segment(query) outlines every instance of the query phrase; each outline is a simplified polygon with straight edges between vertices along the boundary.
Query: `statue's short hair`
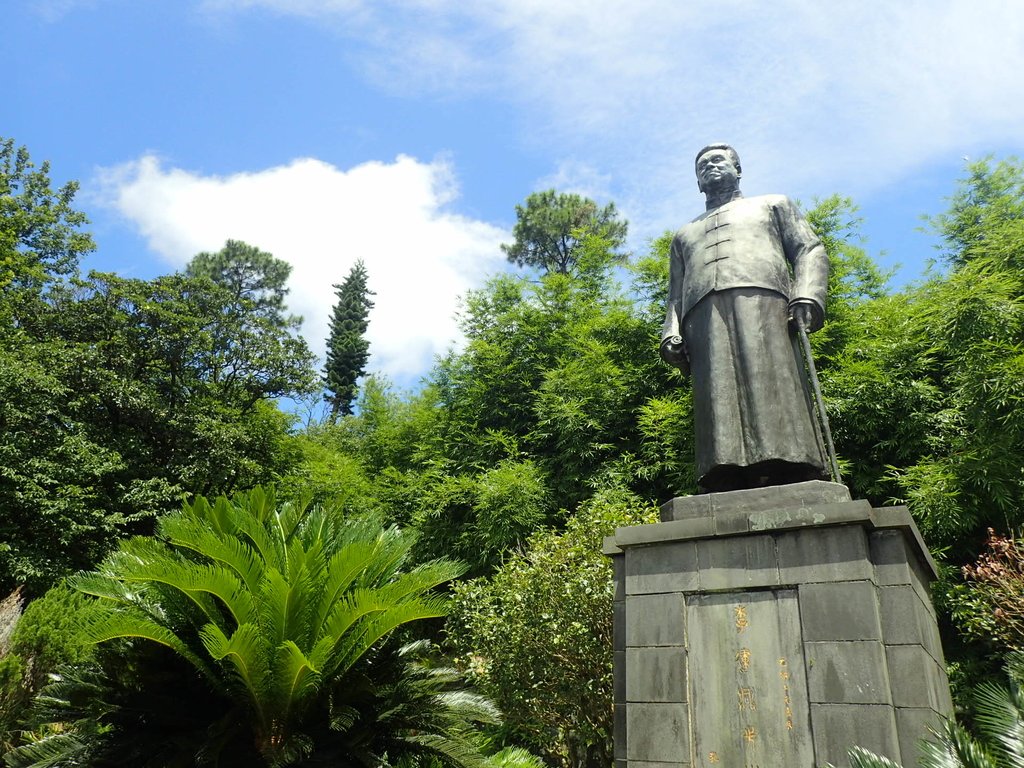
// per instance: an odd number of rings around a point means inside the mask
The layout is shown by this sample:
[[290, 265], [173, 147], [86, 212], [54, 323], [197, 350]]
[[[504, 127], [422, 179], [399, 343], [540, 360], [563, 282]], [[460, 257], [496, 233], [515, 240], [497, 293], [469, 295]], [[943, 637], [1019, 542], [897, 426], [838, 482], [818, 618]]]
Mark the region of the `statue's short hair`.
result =
[[714, 149], [719, 149], [726, 150], [731, 156], [736, 169], [741, 172], [740, 160], [737, 152], [731, 145], [724, 143], [713, 143], [702, 148], [697, 154], [694, 161], [695, 170], [701, 156], [707, 152]]

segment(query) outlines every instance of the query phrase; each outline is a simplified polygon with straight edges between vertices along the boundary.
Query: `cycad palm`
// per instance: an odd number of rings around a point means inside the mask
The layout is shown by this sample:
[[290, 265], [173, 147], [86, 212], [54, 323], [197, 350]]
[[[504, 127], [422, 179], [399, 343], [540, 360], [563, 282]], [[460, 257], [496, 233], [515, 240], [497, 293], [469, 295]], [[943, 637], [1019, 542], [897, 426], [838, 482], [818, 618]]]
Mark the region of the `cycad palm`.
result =
[[[272, 493], [258, 489], [230, 500], [222, 497], [212, 504], [201, 498], [160, 522], [158, 539], [138, 538], [126, 542], [95, 571], [75, 577], [73, 586], [106, 602], [110, 609], [88, 632], [99, 643], [128, 639], [137, 648], [153, 643], [165, 646], [195, 670], [214, 696], [226, 702], [222, 716], [205, 728], [211, 739], [201, 746], [210, 762], [232, 763], [231, 750], [254, 748], [268, 765], [288, 765], [333, 754], [336, 762], [377, 762], [397, 759], [403, 749], [429, 753], [445, 762], [472, 763], [475, 752], [466, 737], [467, 717], [489, 720], [497, 714], [483, 702], [468, 697], [452, 707], [441, 689], [420, 686], [420, 715], [416, 724], [380, 721], [400, 705], [388, 699], [395, 686], [377, 684], [382, 675], [408, 684], [417, 673], [408, 655], [387, 650], [384, 640], [397, 628], [413, 620], [444, 615], [445, 602], [430, 590], [460, 574], [462, 567], [444, 560], [406, 569], [412, 537], [368, 519], [346, 519], [330, 508], [293, 504], [277, 505]], [[41, 743], [13, 757], [15, 765], [37, 765], [47, 746]], [[50, 700], [68, 701], [65, 691]]]

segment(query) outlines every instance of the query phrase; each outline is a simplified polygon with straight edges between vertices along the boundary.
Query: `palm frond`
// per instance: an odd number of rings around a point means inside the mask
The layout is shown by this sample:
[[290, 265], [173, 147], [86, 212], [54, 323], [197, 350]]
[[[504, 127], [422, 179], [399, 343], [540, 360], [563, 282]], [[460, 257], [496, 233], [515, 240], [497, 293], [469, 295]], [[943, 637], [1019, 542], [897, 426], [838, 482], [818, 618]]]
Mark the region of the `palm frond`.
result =
[[88, 761], [84, 759], [88, 752], [88, 744], [76, 735], [67, 733], [52, 733], [38, 740], [15, 749], [3, 756], [9, 768], [65, 768], [88, 765]]
[[191, 551], [208, 560], [228, 567], [241, 579], [250, 592], [255, 592], [262, 569], [262, 560], [258, 558], [252, 546], [236, 537], [223, 534], [215, 530], [205, 521], [182, 515], [170, 515], [163, 519], [160, 526], [161, 533], [172, 546]]
[[[902, 768], [899, 764], [883, 756], [878, 755], [860, 747], [854, 747], [848, 751], [851, 768]], [[834, 768], [830, 763], [829, 768]]]
[[483, 755], [479, 741], [471, 738], [469, 733], [444, 735], [433, 733], [412, 733], [403, 735], [399, 738], [410, 745], [415, 745], [418, 749], [439, 757], [444, 764], [458, 768], [490, 768], [487, 758]]
[[490, 755], [486, 758], [488, 765], [492, 768], [546, 768], [542, 759], [520, 747], [507, 747], [494, 754]]
[[1008, 688], [991, 683], [986, 683], [978, 687], [976, 694], [977, 711], [976, 716], [977, 726], [983, 737], [991, 746], [997, 758], [1003, 763], [1014, 768], [1024, 768], [1024, 702], [1018, 689]]
[[131, 610], [110, 610], [105, 612], [83, 628], [83, 632], [90, 641], [96, 643], [104, 643], [118, 638], [131, 639], [138, 638], [162, 645], [174, 651], [204, 675], [212, 676], [212, 671], [202, 658], [185, 642], [176, 634], [147, 616]]
[[282, 717], [287, 718], [291, 716], [291, 711], [301, 706], [317, 691], [321, 677], [318, 669], [314, 667], [310, 659], [292, 641], [285, 641], [278, 650], [274, 665], [272, 685], [270, 691], [272, 701], [278, 703]]
[[995, 768], [998, 764], [988, 753], [985, 748], [962, 727], [952, 720], [947, 720], [940, 731], [936, 734], [937, 739], [922, 742], [919, 746], [919, 765], [923, 768]]
[[217, 625], [209, 624], [201, 629], [199, 634], [204, 647], [213, 659], [220, 661], [227, 660], [231, 668], [243, 684], [248, 697], [253, 705], [258, 707], [262, 692], [266, 690], [269, 667], [265, 654], [265, 644], [258, 625], [248, 623], [238, 626], [229, 638]]

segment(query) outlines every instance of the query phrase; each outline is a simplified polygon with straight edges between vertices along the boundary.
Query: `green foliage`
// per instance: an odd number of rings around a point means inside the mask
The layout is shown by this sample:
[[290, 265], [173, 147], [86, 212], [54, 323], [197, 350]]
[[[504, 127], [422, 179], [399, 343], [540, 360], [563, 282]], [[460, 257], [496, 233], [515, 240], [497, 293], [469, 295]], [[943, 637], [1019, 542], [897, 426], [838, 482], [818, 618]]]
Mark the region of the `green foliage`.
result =
[[0, 338], [7, 337], [14, 329], [32, 330], [42, 294], [55, 280], [75, 273], [80, 257], [95, 248], [89, 235], [79, 229], [88, 222], [85, 215], [71, 206], [78, 187], [77, 182], [69, 182], [56, 191], [52, 190], [47, 161], [36, 169], [25, 146], [15, 148], [14, 140], [0, 138], [0, 306]]
[[541, 529], [531, 537], [524, 551], [512, 553], [492, 576], [455, 585], [454, 609], [448, 623], [449, 636], [461, 664], [506, 713], [506, 737], [525, 743], [556, 764], [581, 768], [611, 765], [612, 687], [612, 607], [613, 591], [611, 563], [601, 552], [602, 538], [622, 526], [655, 521], [656, 508], [624, 490], [602, 490], [568, 519], [564, 533]]
[[[301, 317], [285, 314], [287, 283], [291, 268], [287, 263], [240, 241], [228, 240], [221, 252], [197, 254], [186, 268], [185, 277], [209, 280], [218, 290], [212, 298], [218, 312], [203, 315], [203, 330], [207, 356], [205, 360], [209, 381], [223, 388], [228, 399], [240, 400], [244, 406], [267, 397], [289, 396], [313, 391], [315, 382], [311, 369], [313, 357], [304, 341], [296, 336], [301, 324]], [[196, 289], [188, 286], [185, 294]]]
[[[503, 460], [530, 456], [547, 476], [556, 506], [573, 508], [600, 486], [613, 465], [621, 468], [623, 455], [640, 456], [645, 436], [638, 431], [635, 413], [653, 396], [665, 395], [675, 387], [673, 373], [661, 365], [655, 354], [657, 328], [637, 313], [613, 275], [615, 259], [607, 241], [590, 237], [584, 241], [575, 274], [549, 273], [533, 284], [504, 275], [468, 297], [463, 326], [469, 340], [464, 351], [440, 362], [431, 376], [440, 405], [437, 442], [457, 473], [482, 469]], [[671, 478], [661, 473], [627, 478], [638, 490], [653, 495], [665, 495]]]
[[106, 551], [127, 521], [111, 500], [117, 489], [117, 476], [128, 466], [120, 454], [101, 437], [94, 436], [80, 414], [81, 394], [75, 391], [74, 380], [94, 373], [78, 349], [59, 342], [40, 344], [20, 344], [0, 349], [0, 476], [0, 583], [7, 590], [22, 583], [40, 592], [56, 576], [93, 563]]
[[385, 510], [377, 499], [376, 483], [366, 470], [362, 462], [355, 456], [338, 448], [329, 425], [323, 425], [294, 436], [292, 443], [299, 453], [298, 465], [277, 484], [279, 497], [287, 499], [309, 498], [315, 503], [329, 503], [347, 516], [355, 516], [372, 513], [384, 514]]
[[628, 226], [627, 222], [618, 220], [618, 213], [613, 202], [599, 208], [594, 201], [576, 194], [559, 193], [552, 189], [528, 195], [525, 206], [516, 205], [517, 221], [513, 229], [514, 243], [501, 245], [511, 263], [535, 268], [547, 273], [557, 272], [567, 275], [573, 271], [587, 238], [596, 236], [606, 241], [610, 250], [621, 247], [625, 239]]
[[[1004, 239], [1007, 232], [1020, 233], [1024, 222], [1024, 178], [1019, 160], [1012, 158], [993, 163], [993, 158], [989, 157], [966, 165], [966, 177], [961, 179], [957, 189], [950, 199], [949, 210], [930, 219], [931, 227], [942, 239], [945, 245], [943, 256], [952, 267], [961, 267], [976, 257], [989, 255], [993, 245]], [[1021, 256], [1018, 248], [1015, 254], [1017, 267]]]
[[[34, 305], [31, 333], [0, 329], [8, 338], [0, 350], [0, 501], [0, 587], [26, 583], [37, 594], [62, 575], [94, 565], [124, 534], [149, 532], [154, 517], [175, 507], [184, 492], [215, 493], [277, 479], [298, 458], [288, 433], [292, 420], [271, 403], [272, 398], [312, 391], [315, 379], [308, 347], [293, 335], [299, 321], [282, 313], [288, 265], [247, 245], [231, 241], [219, 254], [199, 254], [185, 273], [144, 281], [97, 273], [65, 282], [56, 271]], [[67, 268], [71, 246], [66, 244], [61, 269]], [[0, 304], [17, 300], [6, 290]], [[58, 242], [48, 252], [59, 254]]]
[[[86, 627], [89, 638], [117, 650], [93, 667], [79, 667], [46, 691], [41, 721], [63, 725], [58, 731], [14, 752], [11, 765], [41, 765], [51, 757], [100, 765], [117, 757], [121, 764], [190, 764], [198, 758], [224, 764], [304, 765], [339, 759], [366, 765], [424, 757], [457, 767], [482, 764], [470, 721], [494, 722], [497, 714], [486, 701], [454, 689], [452, 673], [423, 664], [414, 649], [398, 650], [388, 638], [408, 623], [445, 614], [445, 600], [431, 590], [459, 575], [463, 568], [448, 560], [407, 567], [413, 537], [395, 528], [383, 528], [372, 518], [344, 518], [336, 508], [298, 503], [276, 504], [273, 494], [257, 488], [250, 493], [209, 502], [202, 497], [160, 521], [158, 540], [140, 537], [126, 541], [95, 572], [78, 574], [71, 584], [98, 599], [103, 613]], [[168, 720], [165, 707], [183, 711]], [[164, 697], [175, 691], [173, 705]]]
[[16, 624], [8, 646], [0, 658], [0, 743], [7, 748], [15, 745], [17, 731], [23, 726], [32, 698], [43, 687], [50, 675], [62, 666], [86, 663], [92, 656], [92, 646], [81, 629], [96, 615], [97, 610], [92, 600], [61, 583], [27, 606]]
[[548, 519], [551, 511], [550, 495], [543, 474], [534, 462], [507, 459], [478, 474], [448, 474], [442, 471], [424, 474], [424, 496], [413, 517], [413, 523], [423, 536], [417, 555], [423, 559], [448, 554], [472, 563], [474, 573], [484, 572], [498, 565], [505, 554], [518, 548], [528, 536]]
[[365, 368], [368, 357], [369, 343], [365, 336], [368, 325], [368, 314], [374, 303], [369, 297], [375, 293], [367, 287], [367, 272], [363, 261], [358, 259], [342, 283], [335, 285], [337, 300], [332, 311], [329, 336], [327, 340], [327, 358], [324, 370], [326, 392], [325, 399], [331, 406], [331, 417], [353, 414], [352, 406], [357, 393], [357, 382], [365, 373]]

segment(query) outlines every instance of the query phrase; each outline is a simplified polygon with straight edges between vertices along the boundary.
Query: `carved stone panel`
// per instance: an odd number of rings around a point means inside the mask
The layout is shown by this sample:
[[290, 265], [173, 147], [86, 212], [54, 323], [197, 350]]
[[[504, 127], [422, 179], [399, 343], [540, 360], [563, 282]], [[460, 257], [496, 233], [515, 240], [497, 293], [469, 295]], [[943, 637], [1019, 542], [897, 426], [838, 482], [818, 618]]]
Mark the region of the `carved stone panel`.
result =
[[770, 768], [783, 765], [789, 768], [814, 768], [814, 758], [797, 595], [796, 589], [688, 595], [686, 601], [690, 719], [694, 748], [694, 766], [702, 768]]

